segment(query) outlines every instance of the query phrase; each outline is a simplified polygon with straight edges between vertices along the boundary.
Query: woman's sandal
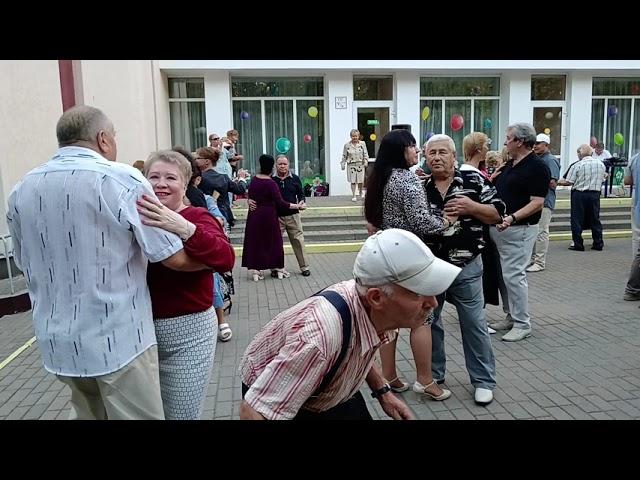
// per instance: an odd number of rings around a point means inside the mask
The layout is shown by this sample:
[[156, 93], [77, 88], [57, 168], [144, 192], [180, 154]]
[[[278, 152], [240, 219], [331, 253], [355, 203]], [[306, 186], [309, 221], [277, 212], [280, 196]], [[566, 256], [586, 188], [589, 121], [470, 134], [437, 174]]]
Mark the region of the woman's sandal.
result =
[[[388, 382], [390, 386], [392, 391], [396, 393], [401, 393], [406, 391], [410, 388], [410, 384], [406, 382], [401, 381], [398, 377], [396, 377]], [[396, 382], [400, 382], [401, 386], [396, 386], [392, 385]]]
[[277, 270], [277, 275], [278, 279], [289, 278], [291, 274], [287, 271], [283, 269], [281, 270]]
[[[417, 381], [413, 385], [413, 390], [415, 393], [422, 394], [432, 399], [432, 400], [441, 401], [445, 400], [451, 396], [451, 391], [437, 386], [435, 379], [432, 382], [424, 386]], [[426, 390], [434, 385], [443, 391], [440, 395], [436, 395], [431, 393]]]
[[219, 325], [219, 330], [218, 337], [221, 341], [225, 342], [230, 340], [232, 336], [232, 331], [230, 328], [228, 323], [224, 323]]

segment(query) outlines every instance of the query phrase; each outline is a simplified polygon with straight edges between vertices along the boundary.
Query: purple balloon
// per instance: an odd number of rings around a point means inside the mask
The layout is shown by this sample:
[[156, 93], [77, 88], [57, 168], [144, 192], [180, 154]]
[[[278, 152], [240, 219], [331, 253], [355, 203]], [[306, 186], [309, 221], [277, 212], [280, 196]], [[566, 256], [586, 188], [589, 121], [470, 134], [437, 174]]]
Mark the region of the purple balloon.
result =
[[242, 111], [240, 115], [240, 117], [242, 120], [246, 120], [249, 119], [249, 113], [245, 111]]
[[434, 134], [434, 132], [428, 132], [425, 137], [425, 140], [429, 140]]
[[608, 116], [611, 117], [616, 116], [618, 113], [618, 107], [614, 105], [612, 105], [608, 107]]

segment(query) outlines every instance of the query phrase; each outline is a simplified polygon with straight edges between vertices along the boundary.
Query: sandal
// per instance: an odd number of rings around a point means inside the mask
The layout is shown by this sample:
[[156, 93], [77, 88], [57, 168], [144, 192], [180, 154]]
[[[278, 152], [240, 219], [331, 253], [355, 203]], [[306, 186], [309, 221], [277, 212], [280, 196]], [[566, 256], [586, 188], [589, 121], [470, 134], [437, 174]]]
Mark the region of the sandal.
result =
[[[401, 381], [398, 377], [394, 378], [388, 382], [390, 386], [392, 391], [395, 393], [401, 393], [407, 391], [410, 387], [410, 383]], [[400, 382], [401, 386], [395, 386], [392, 384], [396, 382]]]
[[228, 323], [224, 323], [219, 325], [219, 330], [218, 337], [221, 341], [225, 342], [230, 340], [232, 337], [232, 331], [230, 328]]
[[277, 271], [277, 275], [278, 279], [289, 278], [291, 274], [287, 271], [283, 269], [278, 269]]
[[[451, 396], [451, 391], [437, 386], [435, 379], [432, 382], [424, 386], [417, 381], [413, 385], [413, 391], [419, 394], [422, 394], [432, 399], [432, 400], [441, 401], [445, 400]], [[442, 391], [442, 393], [438, 395], [428, 392], [427, 389], [432, 386], [434, 386]]]

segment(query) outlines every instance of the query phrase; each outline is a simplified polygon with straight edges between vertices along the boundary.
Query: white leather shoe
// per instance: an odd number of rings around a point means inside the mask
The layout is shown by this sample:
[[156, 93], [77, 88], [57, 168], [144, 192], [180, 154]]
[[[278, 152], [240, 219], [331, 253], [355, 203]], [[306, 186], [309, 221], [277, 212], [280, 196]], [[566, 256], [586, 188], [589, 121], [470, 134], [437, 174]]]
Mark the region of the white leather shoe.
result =
[[487, 405], [493, 401], [493, 394], [492, 390], [483, 388], [476, 388], [474, 398], [476, 403], [480, 405]]

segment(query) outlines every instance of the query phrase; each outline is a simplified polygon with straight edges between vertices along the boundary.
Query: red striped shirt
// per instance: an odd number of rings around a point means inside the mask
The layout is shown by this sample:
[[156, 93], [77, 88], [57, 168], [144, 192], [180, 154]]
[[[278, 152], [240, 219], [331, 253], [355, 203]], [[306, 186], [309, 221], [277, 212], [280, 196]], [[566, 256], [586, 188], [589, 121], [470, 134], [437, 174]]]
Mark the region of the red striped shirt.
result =
[[292, 419], [302, 406], [311, 411], [324, 411], [346, 401], [358, 391], [368, 373], [378, 348], [394, 337], [391, 331], [378, 336], [355, 289], [355, 281], [350, 280], [327, 287], [337, 292], [345, 299], [352, 315], [352, 333], [346, 355], [330, 384], [316, 397], [310, 397], [338, 358], [342, 343], [342, 322], [339, 314], [329, 301], [322, 297], [311, 297], [279, 314], [252, 340], [244, 354], [239, 368], [242, 381], [250, 388], [245, 397], [250, 406], [268, 419]]

